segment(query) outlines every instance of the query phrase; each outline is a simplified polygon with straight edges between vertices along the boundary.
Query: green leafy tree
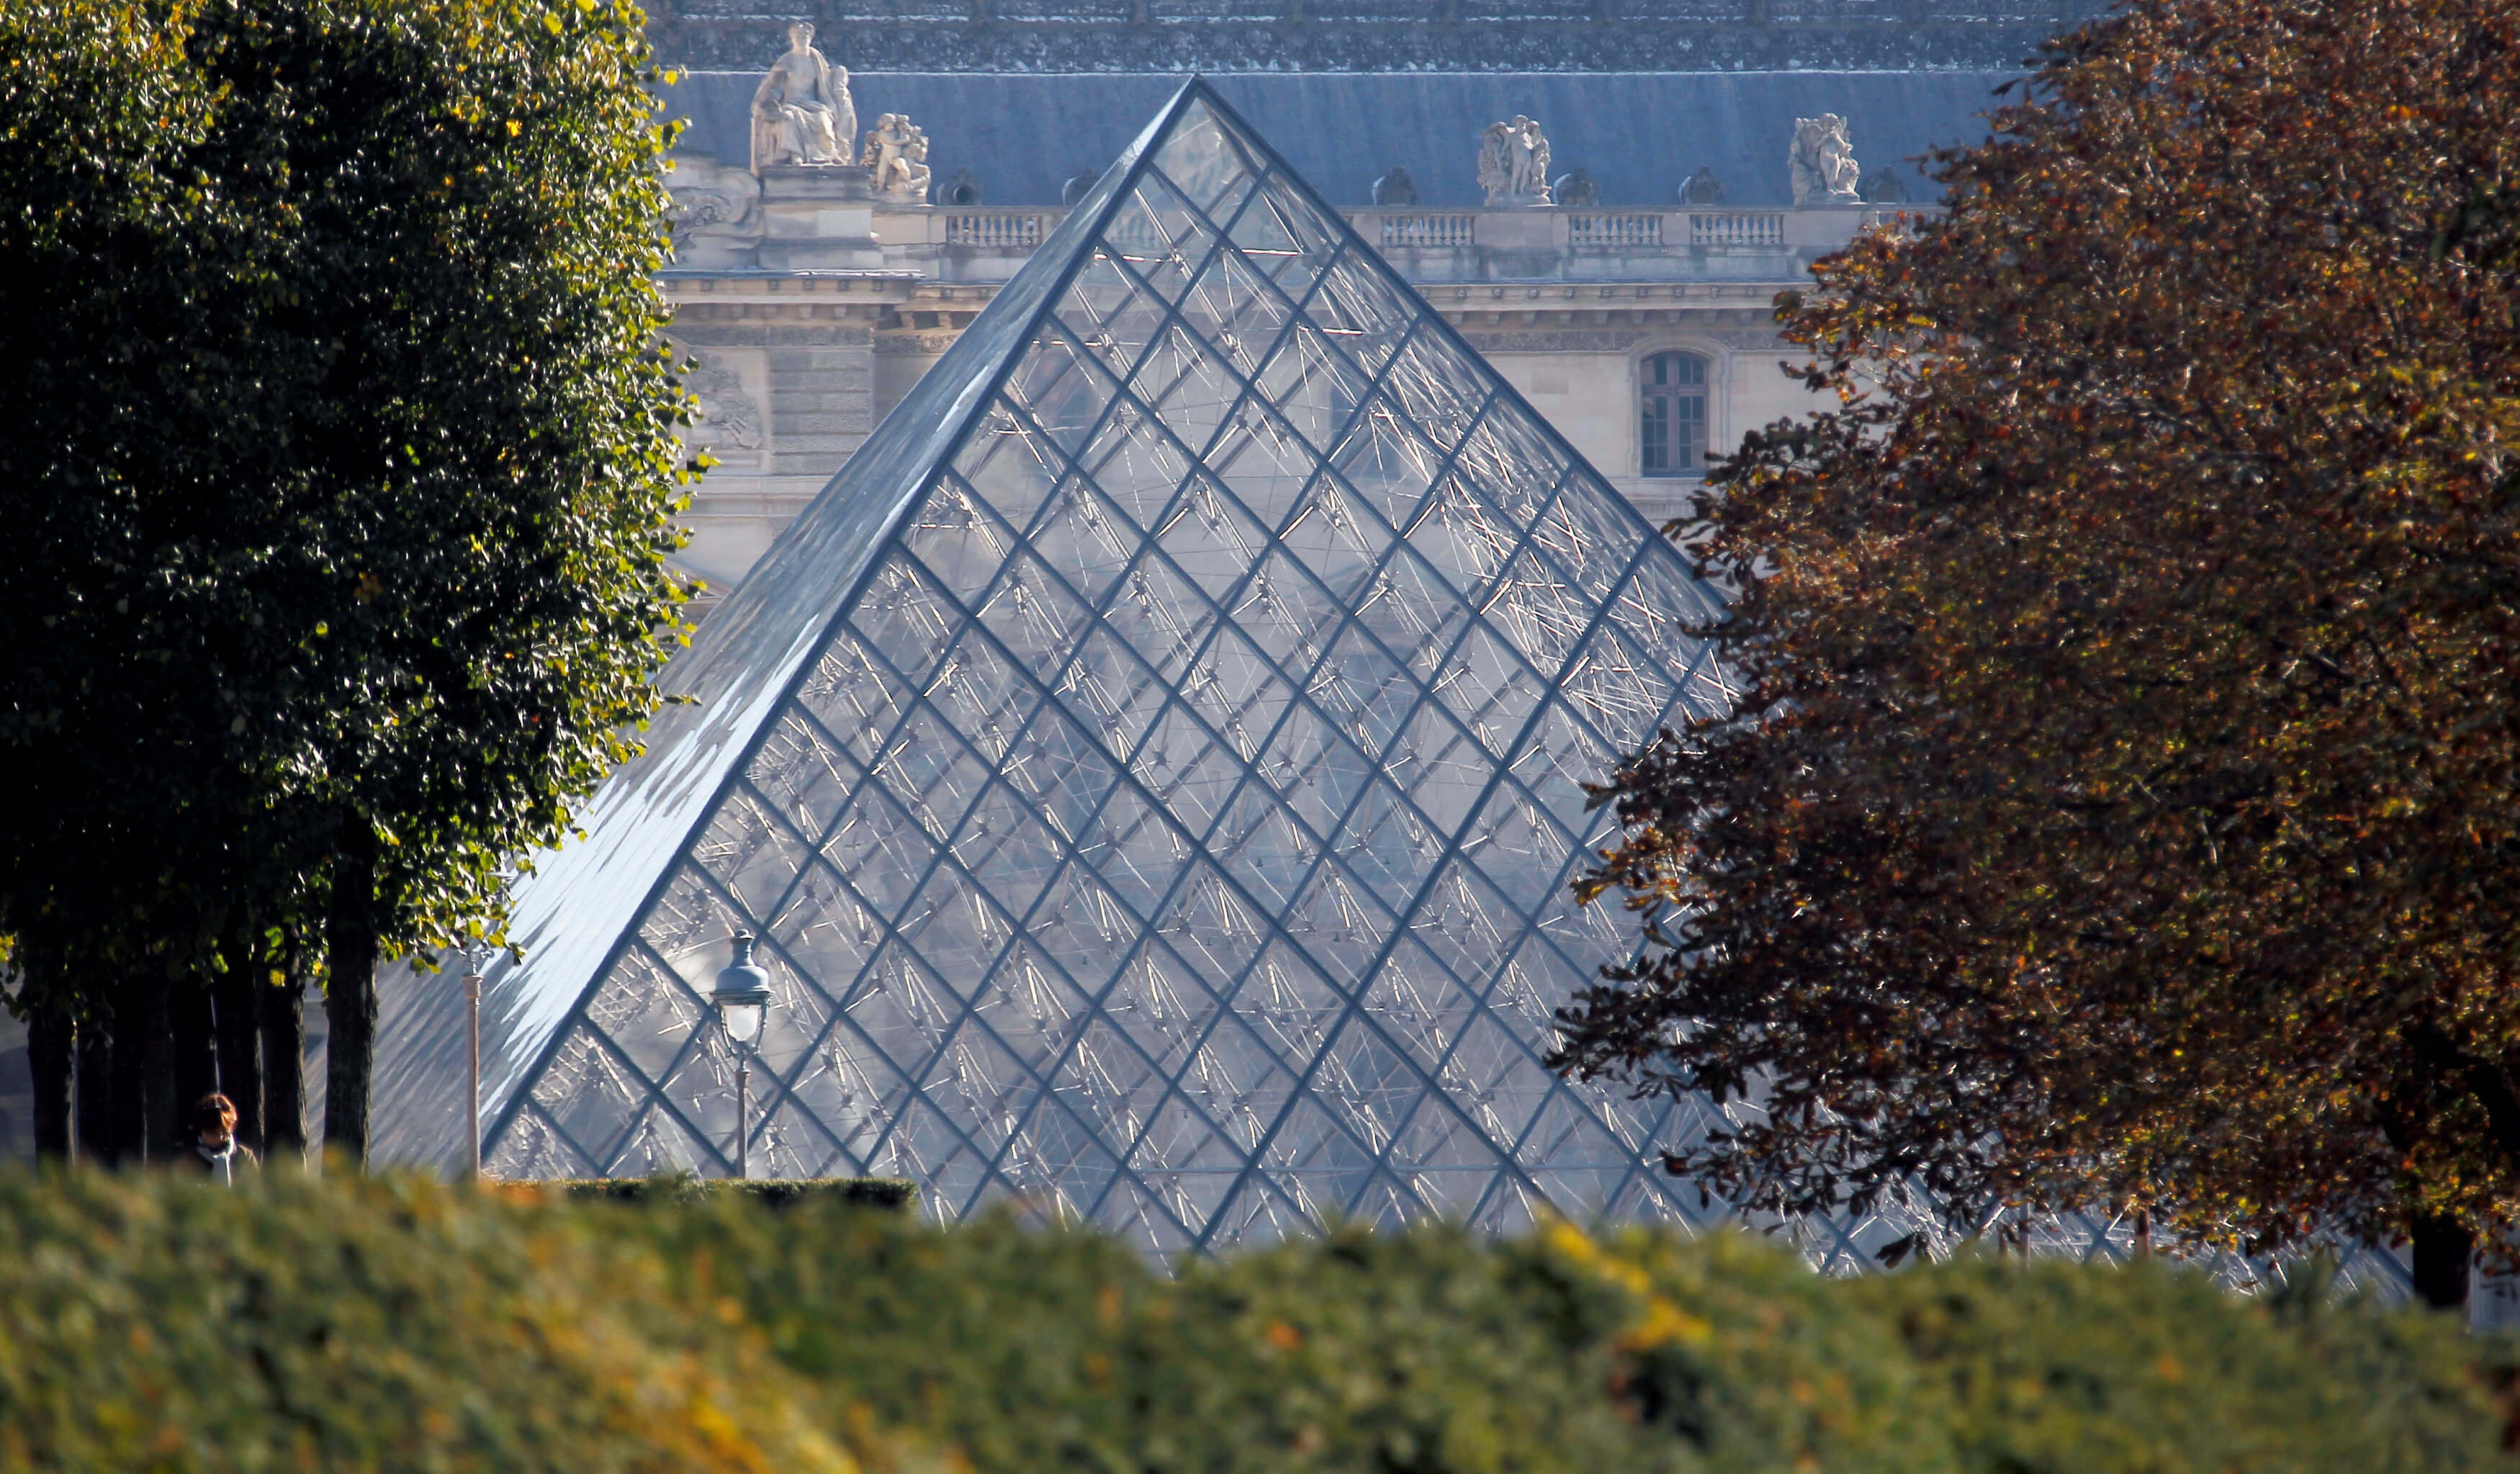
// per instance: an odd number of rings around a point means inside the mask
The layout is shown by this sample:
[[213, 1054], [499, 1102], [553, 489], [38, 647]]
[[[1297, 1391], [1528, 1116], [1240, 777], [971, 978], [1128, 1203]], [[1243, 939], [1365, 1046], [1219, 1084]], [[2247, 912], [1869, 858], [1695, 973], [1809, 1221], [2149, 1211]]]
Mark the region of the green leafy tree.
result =
[[2520, 1222], [2520, 314], [2503, 205], [2520, 174], [2520, 7], [2503, 0], [2138, 0], [2049, 48], [1986, 147], [1938, 157], [1952, 212], [1912, 233], [1874, 233], [1817, 269], [1818, 289], [1780, 307], [1828, 411], [1747, 437], [1685, 536], [1740, 599], [1718, 636], [1747, 693], [1733, 717], [1661, 737], [1598, 790], [1627, 827], [1582, 892], [1622, 895], [1644, 923], [1641, 953], [1568, 1009], [1561, 1066], [1655, 1092], [1704, 1091], [1753, 1106], [1748, 1125], [1677, 1153], [1671, 1165], [1746, 1205], [1795, 1212], [1924, 1191], [1970, 1228], [2004, 1209], [2122, 1210], [2194, 1240], [2269, 1248], [2322, 1231], [2413, 1241], [2419, 1288], [2438, 1303], [2464, 1299], [2472, 1241], [2507, 1248]]
[[659, 340], [663, 145], [638, 12], [626, 4], [371, 0], [191, 0], [151, 6], [64, 3], [0, 20], [0, 77], [44, 124], [0, 163], [0, 375], [40, 430], [35, 472], [2, 491], [42, 586], [19, 580], [0, 622], [41, 655], [0, 723], [0, 752], [39, 782], [0, 859], [0, 914], [25, 944], [24, 1006], [93, 1014], [97, 974], [189, 981], [320, 950], [333, 1020], [327, 1139], [363, 1153], [379, 956], [495, 928], [499, 865], [564, 834], [570, 805], [632, 750], [685, 591], [665, 565], [688, 469], [673, 436], [686, 405]]

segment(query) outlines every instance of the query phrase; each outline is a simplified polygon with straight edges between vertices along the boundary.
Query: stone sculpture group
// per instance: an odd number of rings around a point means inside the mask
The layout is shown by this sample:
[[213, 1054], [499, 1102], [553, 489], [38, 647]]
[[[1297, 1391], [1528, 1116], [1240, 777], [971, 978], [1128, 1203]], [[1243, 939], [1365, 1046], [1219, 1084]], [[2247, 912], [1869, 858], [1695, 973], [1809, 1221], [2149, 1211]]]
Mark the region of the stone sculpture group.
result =
[[883, 113], [867, 135], [861, 164], [871, 171], [873, 188], [885, 198], [913, 202], [926, 201], [932, 174], [927, 159], [928, 147], [925, 133], [912, 122], [906, 113]]
[[1859, 183], [1861, 172], [1853, 152], [1845, 119], [1836, 113], [1824, 113], [1817, 118], [1797, 118], [1788, 159], [1793, 202], [1796, 206], [1821, 205], [1852, 205], [1860, 202]]
[[1519, 113], [1509, 120], [1493, 123], [1483, 133], [1477, 174], [1489, 206], [1545, 205], [1552, 203], [1550, 173], [1551, 149], [1539, 122]]
[[755, 91], [751, 109], [751, 167], [756, 174], [775, 168], [865, 168], [873, 191], [896, 201], [925, 203], [932, 179], [926, 135], [903, 113], [882, 113], [857, 147], [857, 118], [846, 68], [831, 63], [813, 44], [814, 26], [801, 22], [788, 27], [789, 50], [776, 61]]

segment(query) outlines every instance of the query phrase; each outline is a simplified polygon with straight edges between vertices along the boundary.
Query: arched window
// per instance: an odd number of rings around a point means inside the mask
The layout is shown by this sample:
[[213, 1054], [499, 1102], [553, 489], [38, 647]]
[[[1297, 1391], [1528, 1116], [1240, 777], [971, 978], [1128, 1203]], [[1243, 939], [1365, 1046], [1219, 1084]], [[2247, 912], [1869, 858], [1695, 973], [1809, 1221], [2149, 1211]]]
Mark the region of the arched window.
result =
[[1646, 359], [1642, 365], [1640, 412], [1642, 474], [1648, 477], [1702, 476], [1705, 469], [1707, 424], [1706, 360], [1687, 352], [1665, 352]]

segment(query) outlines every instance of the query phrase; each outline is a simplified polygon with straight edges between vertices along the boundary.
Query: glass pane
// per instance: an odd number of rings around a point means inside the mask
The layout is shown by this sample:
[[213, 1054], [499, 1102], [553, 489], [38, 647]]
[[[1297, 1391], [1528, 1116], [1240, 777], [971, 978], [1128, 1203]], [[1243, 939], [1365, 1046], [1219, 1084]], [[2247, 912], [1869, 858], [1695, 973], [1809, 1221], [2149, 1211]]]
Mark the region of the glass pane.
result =
[[1012, 537], [962, 483], [949, 477], [939, 482], [913, 515], [904, 535], [909, 547], [945, 589], [968, 602], [993, 579], [1014, 547]]
[[1002, 405], [978, 423], [957, 462], [957, 470], [966, 484], [1007, 522], [1017, 529], [1026, 528], [1064, 471], [1065, 461], [1047, 436], [1040, 434], [1011, 409]]
[[1163, 326], [1164, 304], [1109, 256], [1098, 254], [1082, 267], [1058, 312], [1059, 322], [1103, 362], [1115, 378], [1125, 379]]
[[1052, 326], [1047, 328], [1008, 380], [1005, 395], [1025, 422], [1050, 436], [1063, 451], [1073, 454], [1100, 419], [1111, 395], [1112, 381], [1095, 354], [1073, 333]]
[[745, 771], [745, 782], [809, 843], [818, 843], [863, 773], [821, 724], [805, 720], [799, 712], [784, 713]]
[[1072, 478], [1058, 493], [1031, 542], [1048, 565], [1086, 605], [1098, 605], [1128, 565], [1139, 540], [1131, 522], [1082, 479]]
[[1187, 495], [1158, 532], [1156, 540], [1173, 563], [1213, 598], [1223, 602], [1251, 573], [1267, 544], [1269, 535], [1213, 480], [1193, 480]]
[[1135, 191], [1121, 202], [1104, 234], [1104, 249], [1130, 270], [1146, 288], [1169, 302], [1178, 300], [1204, 265], [1216, 236], [1211, 228], [1177, 191], [1157, 175], [1143, 175]]
[[1178, 446], [1195, 455], [1210, 443], [1243, 391], [1239, 380], [1204, 345], [1176, 327], [1148, 350], [1136, 386], [1142, 402], [1152, 406], [1161, 430], [1130, 419], [1131, 440], [1120, 449], [1135, 452], [1130, 460], [1114, 463], [1100, 452], [1088, 463], [1093, 474], [1146, 525], [1151, 525], [1170, 501], [1189, 468]]
[[1281, 176], [1270, 178], [1229, 230], [1240, 257], [1274, 282], [1289, 300], [1304, 300], [1314, 280], [1327, 269], [1340, 248], [1339, 237], [1329, 221]]
[[1152, 163], [1193, 202], [1219, 221], [1228, 217], [1251, 170], [1246, 153], [1204, 104], [1193, 102], [1185, 108], [1167, 136], [1153, 153]]
[[1288, 422], [1246, 399], [1202, 459], [1261, 524], [1279, 530], [1305, 503], [1304, 493], [1318, 472], [1319, 461]]
[[1238, 251], [1222, 250], [1213, 255], [1197, 281], [1177, 304], [1187, 328], [1204, 339], [1237, 374], [1247, 378], [1278, 341], [1286, 323], [1294, 317], [1294, 306], [1253, 261]]
[[1429, 492], [1444, 456], [1411, 421], [1389, 401], [1378, 398], [1369, 405], [1328, 459], [1344, 480], [1391, 526], [1410, 526]]

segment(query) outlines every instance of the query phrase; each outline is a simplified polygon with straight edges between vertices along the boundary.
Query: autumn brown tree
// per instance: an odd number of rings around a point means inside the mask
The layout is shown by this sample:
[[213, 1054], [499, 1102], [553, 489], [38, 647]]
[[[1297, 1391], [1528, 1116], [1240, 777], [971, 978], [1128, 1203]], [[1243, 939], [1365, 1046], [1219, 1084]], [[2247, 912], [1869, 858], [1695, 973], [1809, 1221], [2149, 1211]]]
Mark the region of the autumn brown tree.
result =
[[1627, 829], [1585, 890], [1637, 908], [1644, 945], [1568, 1010], [1561, 1066], [1657, 1091], [1704, 1091], [1764, 1105], [1750, 1125], [1672, 1162], [1746, 1205], [1803, 1211], [1922, 1191], [1964, 1226], [2005, 1207], [2133, 1211], [2188, 1239], [2263, 1249], [2323, 1231], [2414, 1243], [2419, 1289], [2439, 1304], [2464, 1299], [2472, 1244], [2507, 1244], [2520, 1215], [2520, 301], [2512, 244], [2520, 151], [2520, 6], [2505, 0], [2139, 0], [2048, 49], [1983, 148], [1937, 157], [1952, 211], [1912, 234], [1874, 233], [1816, 270], [1817, 289], [1779, 306], [1824, 412], [1749, 436], [1681, 536], [1740, 597], [1719, 638], [1748, 695], [1732, 718], [1661, 737], [1602, 788]]

